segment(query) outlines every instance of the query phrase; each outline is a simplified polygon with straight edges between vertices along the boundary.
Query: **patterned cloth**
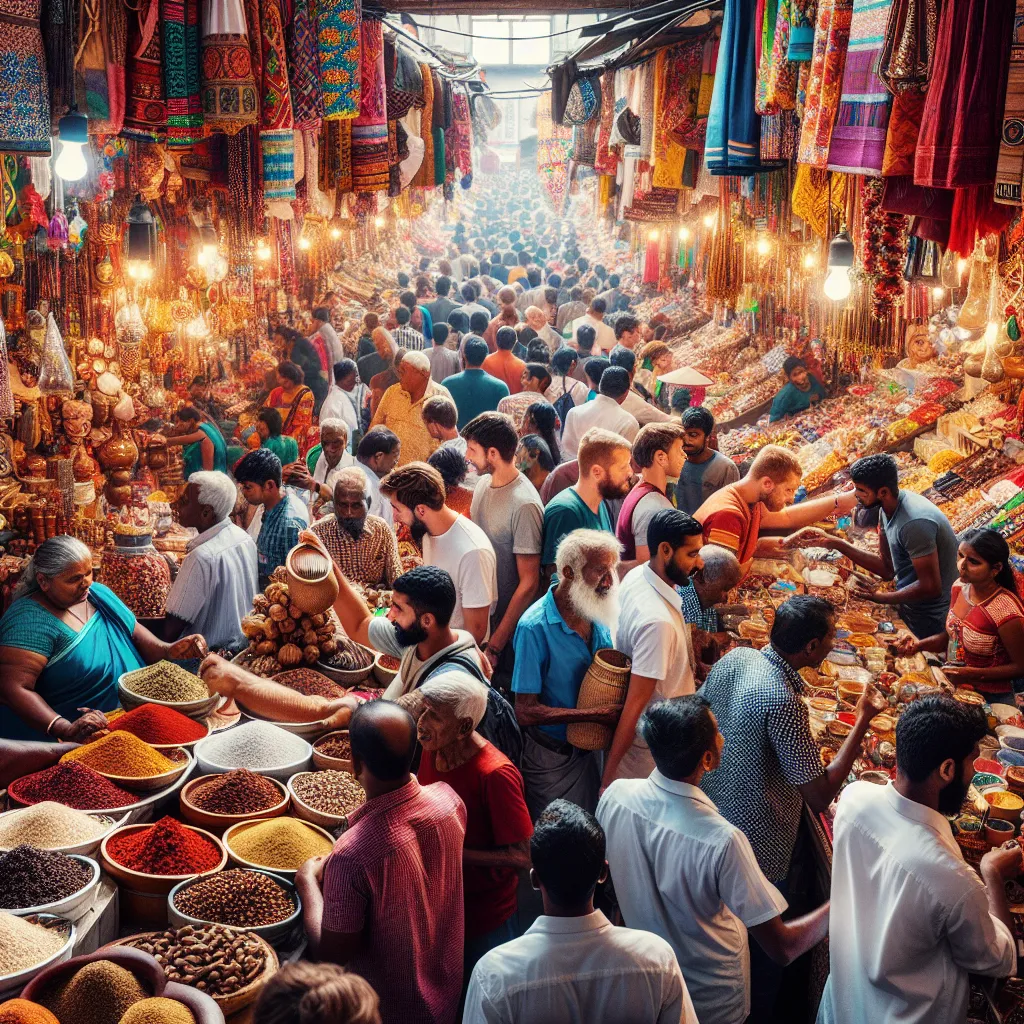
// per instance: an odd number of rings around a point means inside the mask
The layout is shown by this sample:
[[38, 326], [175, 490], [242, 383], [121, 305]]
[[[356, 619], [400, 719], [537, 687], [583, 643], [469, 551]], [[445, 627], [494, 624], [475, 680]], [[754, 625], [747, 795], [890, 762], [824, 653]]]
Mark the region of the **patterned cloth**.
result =
[[295, 157], [294, 134], [290, 127], [280, 130], [265, 130], [260, 133], [260, 140], [262, 156], [263, 189], [266, 202], [290, 201], [296, 199], [295, 178]]
[[852, 13], [853, 0], [821, 0], [819, 6], [798, 156], [798, 162], [820, 168], [826, 168], [833, 124], [838, 108]]
[[361, 0], [321, 0], [317, 9], [320, 74], [323, 91], [325, 119], [344, 119], [356, 117], [360, 110], [360, 36]]
[[686, 157], [687, 139], [693, 149], [701, 147], [706, 129], [706, 120], [696, 118], [696, 105], [699, 92], [703, 54], [703, 43], [697, 42], [686, 45], [658, 51], [655, 72], [655, 123], [653, 184], [658, 187], [682, 189], [683, 169]]
[[408, 324], [397, 327], [391, 332], [397, 346], [404, 348], [408, 351], [423, 351], [425, 348], [425, 338], [422, 332], [414, 329]]
[[403, 571], [394, 532], [384, 520], [374, 515], [367, 516], [363, 533], [357, 541], [338, 521], [333, 513], [317, 522], [310, 529], [321, 540], [334, 561], [347, 578], [368, 586], [391, 588], [395, 580]]
[[[1002, 587], [986, 600], [978, 603], [967, 597], [965, 585], [958, 581], [953, 584], [946, 627], [955, 652], [955, 659], [972, 668], [985, 668], [1012, 664], [1013, 660], [999, 636], [999, 629], [1015, 619], [1024, 618], [1024, 605], [1016, 594]], [[1003, 693], [1010, 688], [1008, 680], [985, 682], [977, 680], [972, 684], [982, 691]]]
[[308, 514], [299, 500], [286, 491], [280, 501], [269, 511], [265, 510], [257, 540], [259, 581], [260, 589], [265, 588], [273, 571], [284, 564], [288, 553], [298, 542], [298, 534], [307, 527]]
[[684, 621], [708, 633], [714, 633], [721, 631], [721, 625], [717, 611], [713, 607], [705, 608], [700, 601], [695, 588], [692, 584], [677, 588], [681, 598]]
[[125, 110], [125, 68], [126, 10], [122, 4], [113, 0], [100, 0], [95, 6], [79, 5], [78, 56], [76, 67], [78, 82], [77, 92], [79, 109], [88, 116], [91, 130], [99, 134], [118, 134], [123, 126]]
[[773, 44], [768, 63], [765, 96], [765, 107], [767, 113], [775, 114], [782, 110], [792, 110], [795, 105], [796, 97], [797, 71], [789, 55], [792, 20], [792, 0], [780, 0], [778, 8]]
[[295, 128], [318, 130], [324, 111], [323, 95], [320, 83], [320, 66], [317, 35], [308, 0], [293, 0], [291, 22], [286, 24], [286, 47], [288, 66], [288, 74]]
[[45, 47], [40, 27], [40, 0], [2, 0], [0, 7], [0, 31], [3, 41], [0, 48], [0, 151], [33, 155], [47, 155], [51, 153], [50, 132], [50, 108]]
[[203, 6], [202, 71], [202, 99], [206, 125], [209, 130], [231, 135], [258, 121], [259, 108], [245, 15], [241, 0], [216, 0]]
[[189, 147], [202, 139], [204, 122], [200, 78], [199, 0], [162, 0], [161, 7], [162, 24], [163, 76], [167, 115], [167, 144], [171, 147]]
[[352, 164], [353, 192], [387, 191], [389, 184], [388, 135], [382, 22], [375, 20], [364, 20], [361, 24], [361, 57], [360, 61], [361, 83], [359, 116], [352, 123]]
[[434, 162], [432, 129], [434, 85], [429, 66], [425, 64], [420, 64], [423, 87], [423, 109], [419, 126], [419, 135], [424, 147], [423, 159], [414, 176], [411, 183], [415, 187], [431, 187], [433, 183], [433, 166]]
[[261, 10], [261, 127], [265, 132], [282, 133], [287, 129], [289, 136], [294, 125], [294, 119], [289, 86], [281, 0], [263, 0]]
[[166, 130], [167, 112], [162, 71], [162, 55], [161, 34], [158, 30], [159, 0], [142, 0], [138, 10], [128, 11], [127, 61], [126, 72], [126, 105], [123, 132], [127, 137], [150, 141], [161, 137]]
[[798, 830], [803, 802], [799, 787], [819, 778], [823, 772], [819, 749], [810, 731], [807, 707], [801, 699], [805, 681], [770, 645], [759, 651], [741, 647], [727, 653], [713, 668], [700, 692], [710, 704], [726, 740], [719, 768], [705, 775], [700, 785], [727, 820], [742, 830], [749, 840], [763, 872], [774, 884], [786, 879]]
[[996, 177], [995, 202], [1019, 206], [1022, 202], [1022, 178], [1024, 174], [1024, 0], [1017, 0], [1013, 37], [1011, 43], [1010, 60]]
[[400, 466], [412, 461], [425, 461], [438, 446], [438, 442], [430, 436], [422, 417], [422, 406], [430, 398], [439, 395], [453, 400], [450, 392], [443, 386], [429, 380], [423, 396], [414, 404], [409, 394], [397, 383], [388, 388], [381, 400], [371, 422], [370, 427], [382, 425], [393, 431], [401, 440]]

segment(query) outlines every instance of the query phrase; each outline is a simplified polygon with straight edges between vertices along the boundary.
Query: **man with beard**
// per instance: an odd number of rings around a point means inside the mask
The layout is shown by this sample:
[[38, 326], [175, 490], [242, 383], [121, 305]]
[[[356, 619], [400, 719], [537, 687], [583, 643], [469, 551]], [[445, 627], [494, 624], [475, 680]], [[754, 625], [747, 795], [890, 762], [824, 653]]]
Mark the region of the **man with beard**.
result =
[[600, 752], [580, 750], [568, 744], [566, 726], [570, 723], [593, 722], [614, 728], [621, 709], [616, 705], [577, 710], [580, 686], [597, 650], [612, 646], [612, 630], [618, 622], [618, 582], [619, 542], [609, 531], [579, 529], [560, 540], [555, 557], [559, 582], [523, 614], [513, 638], [515, 661], [512, 683], [517, 718], [524, 731], [522, 768], [529, 810], [533, 819], [554, 799], [565, 798], [592, 812], [596, 807], [601, 780]]
[[606, 531], [614, 537], [613, 521], [605, 502], [624, 498], [629, 491], [632, 473], [630, 463], [632, 446], [622, 436], [596, 426], [587, 431], [581, 438], [578, 457], [579, 479], [574, 485], [560, 492], [547, 503], [544, 512], [544, 540], [541, 563], [549, 577], [556, 560], [556, 549], [565, 536], [578, 529]]
[[725, 486], [711, 495], [693, 515], [703, 525], [705, 542], [724, 546], [736, 554], [745, 577], [754, 556], [770, 557], [779, 553], [782, 542], [778, 539], [759, 538], [760, 531], [766, 529], [791, 531], [802, 526], [808, 526], [831, 515], [842, 515], [853, 509], [858, 497], [851, 486], [840, 493], [804, 501], [797, 505], [790, 504], [800, 483], [803, 469], [794, 454], [780, 446], [766, 445], [755, 458], [746, 476], [736, 483]]
[[453, 628], [466, 628], [478, 644], [483, 644], [490, 636], [490, 617], [497, 602], [497, 582], [495, 553], [484, 531], [477, 525], [445, 504], [445, 485], [440, 473], [426, 462], [412, 462], [389, 473], [381, 482], [381, 492], [390, 502], [395, 520], [408, 526], [415, 542], [421, 544], [425, 563], [446, 570], [455, 583], [457, 598], [451, 620]]
[[[777, 609], [768, 644], [763, 649], [737, 648], [727, 653], [712, 669], [700, 693], [707, 700], [725, 738], [720, 765], [701, 779], [701, 787], [725, 818], [744, 832], [767, 879], [786, 897], [788, 875], [804, 801], [815, 815], [826, 810], [848, 777], [872, 718], [887, 705], [875, 688], [868, 684], [857, 705], [852, 730], [829, 765], [823, 769], [818, 744], [813, 738], [802, 694], [805, 686], [800, 669], [818, 668], [832, 649], [835, 638], [834, 608], [821, 598], [801, 595], [789, 599]], [[770, 1022], [782, 980], [781, 969], [754, 943], [751, 950], [753, 1020]]]
[[692, 516], [711, 495], [725, 486], [737, 482], [740, 476], [737, 464], [721, 453], [711, 448], [710, 443], [715, 426], [714, 416], [704, 407], [689, 407], [682, 413], [682, 427], [684, 432], [683, 447], [685, 458], [675, 489], [676, 506]]
[[831, 895], [837, 927], [830, 931], [831, 972], [818, 1010], [818, 1024], [866, 1024], [882, 1020], [937, 1024], [958, 1024], [968, 1017], [969, 973], [1000, 978], [1016, 973], [1014, 929], [1007, 904], [1005, 883], [1018, 877], [1022, 869], [1021, 850], [1015, 839], [991, 850], [981, 859], [979, 879], [952, 838], [947, 817], [958, 812], [974, 773], [973, 763], [987, 728], [981, 711], [941, 695], [914, 701], [899, 718], [896, 730], [897, 778], [884, 788], [857, 781], [844, 790], [835, 818]]
[[339, 471], [335, 479], [333, 494], [334, 512], [314, 524], [310, 530], [322, 543], [335, 563], [348, 578], [368, 587], [390, 589], [402, 570], [395, 534], [388, 524], [378, 516], [368, 515], [369, 502], [366, 477], [359, 467], [349, 467]]
[[683, 616], [680, 596], [676, 588], [688, 584], [691, 573], [701, 568], [702, 529], [699, 523], [686, 513], [670, 508], [655, 513], [647, 531], [651, 559], [631, 569], [623, 578], [615, 648], [631, 658], [631, 670], [623, 708], [605, 761], [603, 787], [620, 778], [639, 778], [648, 776], [655, 766], [648, 747], [636, 729], [641, 716], [651, 702], [694, 693], [695, 686], [688, 627]]
[[849, 472], [862, 507], [881, 510], [881, 528], [877, 555], [815, 530], [802, 531], [786, 543], [825, 546], [840, 552], [862, 567], [885, 580], [895, 580], [894, 591], [876, 592], [871, 586], [859, 585], [854, 593], [861, 599], [884, 605], [897, 605], [900, 617], [917, 638], [929, 637], [945, 631], [952, 585], [959, 575], [957, 564], [958, 539], [945, 514], [924, 496], [898, 488], [898, 465], [891, 455], [879, 454], [858, 459]]

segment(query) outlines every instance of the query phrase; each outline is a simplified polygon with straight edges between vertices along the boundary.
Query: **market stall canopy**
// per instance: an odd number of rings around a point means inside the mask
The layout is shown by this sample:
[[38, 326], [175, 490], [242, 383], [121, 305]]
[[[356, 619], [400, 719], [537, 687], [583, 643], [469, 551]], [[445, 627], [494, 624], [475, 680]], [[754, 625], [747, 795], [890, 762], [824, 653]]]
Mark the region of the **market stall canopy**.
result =
[[[380, 5], [390, 11], [414, 14], [425, 14], [434, 13], [444, 15], [542, 12], [551, 13], [550, 6], [534, 0], [471, 0], [381, 0]], [[620, 10], [624, 7], [623, 0], [565, 0], [559, 6], [559, 10]]]
[[686, 366], [658, 376], [658, 380], [662, 383], [673, 385], [690, 387], [711, 385], [713, 381], [709, 378], [692, 367]]

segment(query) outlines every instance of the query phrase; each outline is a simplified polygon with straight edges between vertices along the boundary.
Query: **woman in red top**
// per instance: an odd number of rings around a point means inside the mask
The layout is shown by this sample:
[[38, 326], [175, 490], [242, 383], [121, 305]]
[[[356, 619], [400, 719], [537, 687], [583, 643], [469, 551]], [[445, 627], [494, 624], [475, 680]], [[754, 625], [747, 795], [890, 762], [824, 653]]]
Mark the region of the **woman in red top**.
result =
[[900, 653], [912, 654], [921, 651], [949, 652], [949, 663], [943, 670], [952, 682], [969, 684], [982, 693], [990, 703], [1016, 704], [1014, 681], [1024, 688], [1024, 605], [1017, 591], [1007, 543], [994, 529], [979, 529], [967, 532], [959, 543], [958, 557], [959, 581], [953, 583], [946, 631], [917, 641], [905, 641], [898, 645]]

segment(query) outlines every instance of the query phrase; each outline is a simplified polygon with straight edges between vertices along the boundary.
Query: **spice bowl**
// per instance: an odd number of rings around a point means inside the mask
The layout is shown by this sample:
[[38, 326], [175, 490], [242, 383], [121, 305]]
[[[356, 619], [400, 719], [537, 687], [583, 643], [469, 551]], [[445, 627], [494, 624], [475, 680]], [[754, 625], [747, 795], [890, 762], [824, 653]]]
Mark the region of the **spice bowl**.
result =
[[348, 730], [337, 730], [320, 737], [314, 744], [312, 750], [312, 761], [315, 768], [322, 770], [332, 769], [352, 773], [353, 767], [351, 757], [345, 758], [330, 755], [323, 752], [322, 746], [332, 739], [348, 740], [349, 736]]
[[89, 881], [77, 892], [61, 900], [47, 904], [34, 907], [19, 909], [8, 909], [6, 912], [19, 917], [25, 917], [35, 914], [49, 914], [61, 916], [69, 916], [81, 907], [91, 898], [97, 887], [101, 876], [101, 872], [99, 864], [91, 858], [79, 855], [73, 855], [69, 858], [74, 860], [90, 871]]
[[65, 940], [61, 948], [37, 964], [18, 972], [0, 976], [0, 1002], [17, 995], [23, 987], [27, 985], [35, 978], [55, 965], [62, 964], [71, 958], [76, 937], [76, 930], [74, 924], [64, 917], [46, 913], [37, 913], [25, 916], [25, 920], [59, 932]]
[[[191, 740], [165, 743], [159, 743], [147, 741], [152, 748], [162, 751], [179, 748], [190, 750], [201, 740], [210, 734], [211, 729], [208, 717], [201, 719], [191, 719], [205, 730], [203, 735]], [[124, 708], [119, 712], [108, 713], [107, 717], [109, 722], [115, 722], [127, 712]], [[145, 703], [159, 703], [150, 700]]]
[[1005, 789], [991, 790], [984, 793], [984, 798], [988, 806], [988, 816], [1015, 823], [1019, 821], [1022, 808], [1024, 808], [1024, 798]]
[[987, 841], [993, 846], [998, 846], [1014, 837], [1016, 830], [1014, 823], [998, 818], [989, 817], [985, 823], [984, 830]]
[[163, 756], [174, 763], [174, 768], [156, 775], [141, 777], [130, 777], [120, 776], [97, 770], [100, 775], [124, 789], [141, 793], [152, 793], [172, 785], [188, 771], [194, 763], [193, 755], [181, 747], [164, 748], [161, 752]]
[[[88, 815], [106, 826], [105, 831], [96, 837], [82, 842], [65, 846], [51, 847], [45, 848], [52, 851], [70, 856], [77, 855], [88, 858], [96, 854], [103, 839], [118, 827], [128, 823], [128, 813], [114, 814], [93, 812]], [[12, 815], [16, 815], [25, 808], [17, 807], [5, 812], [0, 813], [0, 823]], [[7, 852], [8, 848], [0, 844], [0, 853]]]
[[[397, 676], [401, 661], [397, 658], [384, 652], [378, 652], [374, 658], [373, 671], [374, 676], [381, 686], [387, 687], [394, 679]], [[394, 667], [390, 667], [392, 662], [396, 663]], [[385, 661], [389, 662], [386, 666]]]
[[[363, 802], [354, 805], [349, 811], [342, 813], [336, 813], [328, 812], [318, 809], [307, 802], [296, 791], [295, 782], [321, 773], [315, 772], [304, 772], [295, 774], [288, 782], [288, 790], [291, 797], [293, 813], [297, 817], [305, 821], [321, 826], [326, 829], [331, 830], [348, 825], [348, 814]], [[353, 775], [353, 781], [358, 785]], [[345, 773], [351, 775], [350, 770]]]
[[209, 830], [220, 837], [224, 831], [234, 825], [244, 821], [263, 820], [286, 814], [289, 808], [290, 799], [288, 789], [279, 779], [267, 779], [280, 790], [281, 799], [276, 805], [261, 811], [235, 814], [213, 812], [202, 809], [192, 802], [191, 795], [204, 784], [209, 782], [213, 776], [203, 775], [189, 781], [179, 793], [179, 808], [182, 819], [188, 824]]
[[254, 933], [271, 945], [284, 945], [301, 924], [302, 905], [300, 897], [293, 881], [280, 874], [260, 869], [243, 868], [238, 870], [264, 875], [271, 879], [287, 892], [294, 902], [295, 910], [289, 917], [270, 925], [238, 927], [226, 924], [222, 922], [192, 917], [177, 908], [175, 901], [178, 896], [202, 879], [198, 878], [179, 883], [172, 889], [168, 897], [168, 919], [171, 927], [181, 927], [187, 925], [195, 927], [211, 923], [219, 924], [234, 931], [241, 931]]
[[[223, 844], [231, 861], [239, 867], [254, 869], [280, 876], [293, 881], [298, 869], [288, 869], [255, 863], [244, 858], [237, 853], [232, 845], [232, 840], [246, 830], [261, 822], [255, 821], [246, 821], [233, 826], [226, 831], [223, 838]], [[308, 821], [301, 821], [301, 824], [319, 834], [333, 846], [336, 838], [325, 828]], [[290, 818], [293, 822], [298, 819]]]
[[240, 701], [235, 701], [244, 719], [264, 722], [307, 740], [312, 740], [321, 736], [329, 730], [328, 719], [309, 722], [290, 722], [267, 719], [247, 709]]
[[[297, 740], [301, 740], [304, 748], [302, 756], [287, 764], [282, 764], [267, 768], [262, 767], [252, 769], [262, 776], [283, 782], [299, 771], [307, 770], [310, 764], [311, 748], [308, 742], [297, 736]], [[194, 751], [201, 775], [223, 774], [246, 765], [220, 763], [214, 759], [216, 755], [209, 752], [209, 745], [218, 740], [220, 736], [211, 736], [199, 743]], [[249, 727], [249, 723], [245, 723], [238, 728], [245, 729]]]
[[373, 672], [376, 655], [375, 651], [360, 644], [354, 644], [364, 653], [366, 665], [357, 669], [344, 669], [333, 667], [321, 661], [314, 666], [315, 670], [326, 676], [331, 680], [345, 687], [351, 687], [368, 679]]
[[220, 693], [214, 693], [206, 697], [188, 701], [167, 701], [141, 695], [131, 690], [125, 680], [133, 673], [124, 673], [119, 677], [117, 687], [120, 704], [125, 711], [130, 711], [147, 703], [170, 708], [194, 719], [201, 720], [206, 718], [220, 703], [222, 699]]

